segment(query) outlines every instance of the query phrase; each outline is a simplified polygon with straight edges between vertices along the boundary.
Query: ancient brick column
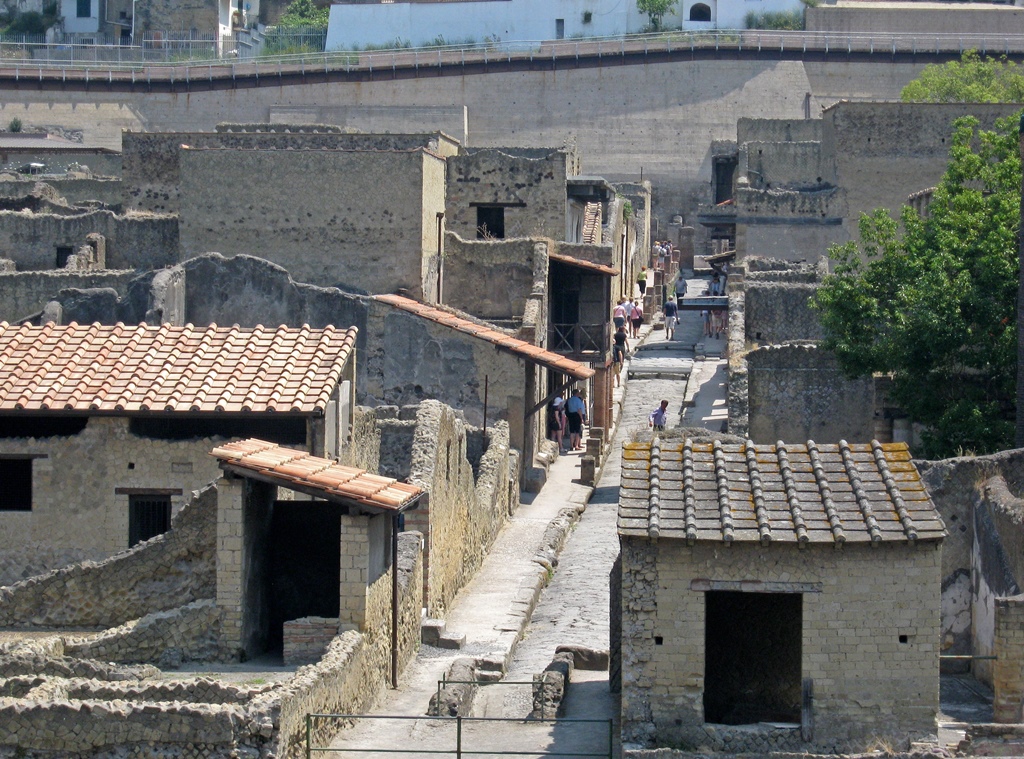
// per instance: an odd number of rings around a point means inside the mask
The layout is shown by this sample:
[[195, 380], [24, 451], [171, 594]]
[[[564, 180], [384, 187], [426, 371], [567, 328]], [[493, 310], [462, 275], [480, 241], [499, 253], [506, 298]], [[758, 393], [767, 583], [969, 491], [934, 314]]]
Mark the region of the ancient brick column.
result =
[[1024, 658], [1024, 594], [1013, 597], [995, 599], [995, 623], [994, 652], [997, 658], [993, 663], [993, 720], [998, 723], [1019, 723], [1024, 721]]

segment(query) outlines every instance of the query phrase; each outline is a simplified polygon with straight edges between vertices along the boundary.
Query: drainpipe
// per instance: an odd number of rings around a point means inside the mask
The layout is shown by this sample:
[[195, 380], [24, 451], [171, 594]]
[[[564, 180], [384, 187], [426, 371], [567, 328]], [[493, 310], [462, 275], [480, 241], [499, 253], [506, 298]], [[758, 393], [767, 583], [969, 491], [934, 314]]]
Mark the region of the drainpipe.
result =
[[398, 554], [399, 514], [393, 514], [392, 521], [391, 550], [392, 554], [391, 621], [391, 687], [397, 689], [398, 685], [398, 627], [399, 621], [398, 574], [399, 570], [398, 563]]
[[445, 214], [442, 210], [436, 214], [437, 228], [437, 253], [438, 259], [437, 282], [437, 295], [436, 299], [439, 306], [442, 302], [442, 288], [443, 268], [442, 245], [442, 226]]

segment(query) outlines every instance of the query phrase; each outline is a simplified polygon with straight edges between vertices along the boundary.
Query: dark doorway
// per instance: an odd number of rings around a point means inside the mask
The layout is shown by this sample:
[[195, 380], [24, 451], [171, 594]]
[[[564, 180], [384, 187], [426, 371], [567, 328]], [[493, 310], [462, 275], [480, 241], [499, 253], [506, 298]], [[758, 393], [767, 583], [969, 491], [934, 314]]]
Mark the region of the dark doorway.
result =
[[691, 8], [689, 18], [690, 21], [704, 22], [709, 22], [712, 20], [711, 15], [711, 7], [702, 3], [696, 3]]
[[800, 723], [801, 684], [802, 594], [713, 591], [706, 594], [705, 676], [704, 706], [705, 722], [732, 725], [772, 722]]
[[170, 495], [129, 495], [129, 547], [164, 533], [170, 529], [171, 515], [171, 502]]
[[565, 35], [565, 24], [564, 19], [556, 19], [556, 39], [564, 39]]
[[267, 645], [270, 650], [280, 650], [283, 645], [283, 622], [309, 616], [339, 617], [340, 549], [340, 517], [337, 505], [316, 501], [275, 501], [270, 533], [268, 585], [269, 611]]
[[716, 205], [733, 199], [735, 175], [738, 165], [738, 157], [716, 157], [713, 162], [714, 168], [714, 201]]
[[504, 207], [500, 206], [477, 206], [477, 239], [504, 239], [505, 233]]
[[56, 269], [62, 269], [66, 267], [69, 259], [73, 254], [74, 252], [73, 246], [56, 246]]

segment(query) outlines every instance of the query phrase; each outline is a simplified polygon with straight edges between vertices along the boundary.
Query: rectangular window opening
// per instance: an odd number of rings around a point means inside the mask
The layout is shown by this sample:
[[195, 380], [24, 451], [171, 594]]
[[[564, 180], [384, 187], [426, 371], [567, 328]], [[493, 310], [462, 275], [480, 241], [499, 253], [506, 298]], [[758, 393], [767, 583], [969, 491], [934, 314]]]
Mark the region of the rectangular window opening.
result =
[[477, 207], [477, 239], [505, 239], [505, 221], [504, 216], [505, 208], [501, 206], [488, 206], [482, 205]]
[[32, 511], [32, 457], [25, 458], [16, 458], [0, 459], [0, 511]]
[[129, 496], [129, 547], [164, 533], [170, 529], [171, 515], [171, 500], [170, 495], [157, 494], [138, 494]]
[[56, 264], [55, 268], [62, 269], [66, 267], [69, 259], [73, 254], [74, 251], [73, 246], [56, 246]]
[[77, 0], [77, 18], [89, 18], [92, 14], [91, 6], [92, 4], [92, 0]]
[[802, 613], [802, 593], [753, 593], [729, 591], [708, 591], [706, 596], [704, 717], [706, 723], [733, 725], [755, 724], [761, 722], [800, 723], [802, 696], [801, 669]]

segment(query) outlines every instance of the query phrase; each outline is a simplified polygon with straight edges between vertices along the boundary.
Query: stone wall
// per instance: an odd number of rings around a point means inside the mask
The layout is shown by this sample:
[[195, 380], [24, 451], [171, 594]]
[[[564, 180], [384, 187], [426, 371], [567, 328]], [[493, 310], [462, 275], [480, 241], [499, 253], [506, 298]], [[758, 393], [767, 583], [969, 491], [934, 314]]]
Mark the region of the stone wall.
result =
[[1024, 594], [1015, 597], [997, 599], [995, 603], [995, 639], [994, 652], [997, 658], [993, 666], [993, 721], [1003, 723], [1024, 723]]
[[111, 269], [128, 269], [149, 270], [172, 265], [179, 260], [178, 219], [169, 216], [149, 214], [118, 215], [105, 210], [76, 213], [72, 215], [10, 211], [0, 211], [0, 256], [14, 260], [19, 270], [46, 270], [56, 268], [57, 246], [79, 247], [90, 233], [98, 233], [106, 237], [106, 264]]
[[[71, 206], [91, 202], [98, 202], [110, 207], [120, 208], [122, 200], [122, 184], [120, 179], [108, 178], [97, 178], [53, 177], [47, 176], [44, 184], [51, 186], [65, 202]], [[18, 198], [28, 196], [37, 184], [36, 177], [26, 179], [0, 179], [0, 198]]]
[[775, 344], [797, 340], [821, 340], [824, 336], [817, 312], [810, 308], [809, 301], [816, 291], [818, 285], [746, 281], [745, 286], [745, 334], [748, 341], [759, 344]]
[[135, 276], [134, 270], [101, 271], [87, 271], [50, 270], [46, 271], [0, 272], [0, 320], [12, 322], [41, 311], [46, 303], [58, 296], [60, 291], [70, 288], [112, 288], [121, 293], [125, 292], [128, 284]]
[[775, 143], [780, 142], [820, 142], [822, 134], [822, 121], [818, 119], [783, 119], [742, 117], [737, 119], [736, 130], [737, 145], [752, 142]]
[[[798, 551], [794, 546], [735, 545], [726, 551], [718, 544], [687, 545], [678, 541], [649, 542], [622, 537], [622, 737], [624, 744], [667, 745], [702, 751], [752, 752], [821, 750], [843, 752], [864, 747], [881, 738], [905, 749], [908, 739], [935, 733], [938, 707], [938, 615], [934, 612], [940, 592], [940, 546], [884, 544], [879, 548], [847, 544], [843, 551], [817, 544]], [[753, 580], [791, 585], [802, 595], [800, 677], [814, 680], [813, 739], [803, 743], [799, 730], [770, 730], [760, 726], [704, 725], [703, 696], [705, 689], [705, 593], [715, 581], [733, 582]]]
[[214, 595], [214, 574], [216, 523], [216, 491], [208, 487], [192, 497], [174, 516], [170, 531], [104, 561], [77, 564], [43, 574], [0, 589], [0, 626], [110, 627], [141, 618], [153, 612], [173, 609]]
[[959, 7], [955, 4], [941, 7], [880, 7], [863, 5], [809, 7], [805, 20], [806, 30], [844, 34], [880, 34], [879, 43], [893, 35], [915, 35], [920, 37], [922, 50], [927, 46], [929, 35], [990, 35], [1001, 37], [1011, 28], [1019, 28], [1024, 21], [1024, 11], [1018, 8], [993, 5], [978, 7]]
[[[186, 149], [180, 153], [181, 189], [180, 238], [182, 255], [191, 256], [215, 250], [227, 256], [257, 254], [286, 268], [299, 281], [325, 286], [338, 286], [370, 293], [389, 293], [405, 287], [413, 297], [432, 298], [429, 264], [437, 255], [436, 213], [444, 211], [444, 159], [423, 150], [393, 151]], [[263, 177], [274, 177], [274, 182], [263, 182]]]
[[82, 431], [75, 435], [32, 438], [5, 438], [0, 441], [0, 452], [8, 456], [32, 456], [32, 511], [0, 511], [0, 581], [6, 583], [74, 561], [104, 558], [129, 547], [129, 504], [131, 493], [163, 490], [169, 496], [173, 515], [189, 501], [192, 492], [217, 478], [220, 469], [208, 452], [228, 438], [216, 437], [175, 440], [140, 437], [130, 432], [128, 418], [92, 416]]
[[565, 239], [567, 220], [566, 178], [572, 167], [572, 155], [563, 150], [552, 150], [543, 156], [508, 148], [471, 149], [447, 160], [447, 229], [466, 239], [477, 239], [477, 206], [495, 205], [504, 207], [504, 237], [546, 237], [556, 240]]
[[135, 28], [148, 31], [175, 30], [197, 30], [205, 32], [218, 29], [219, 15], [219, 0], [147, 0], [137, 6], [138, 17], [135, 21]]
[[[945, 522], [948, 534], [943, 546], [941, 624], [943, 653], [952, 654], [992, 654], [996, 646], [996, 607], [999, 596], [1016, 595], [1024, 577], [1024, 507], [1018, 494], [1024, 493], [1024, 450], [1010, 450], [988, 456], [916, 462], [927, 490]], [[994, 679], [992, 662], [975, 661], [971, 667], [975, 675], [990, 684]]]
[[820, 141], [796, 141], [763, 142], [757, 140], [739, 143], [739, 174], [747, 178], [751, 187], [761, 189], [810, 189], [832, 184], [834, 167], [823, 158]]
[[220, 148], [236, 150], [270, 149], [275, 150], [302, 150], [409, 151], [424, 147], [444, 157], [457, 152], [457, 142], [439, 132], [424, 134], [355, 134], [343, 132], [336, 126], [314, 125], [218, 124], [217, 131], [199, 132], [146, 132], [126, 131], [122, 137], [123, 162], [123, 207], [160, 213], [177, 213], [181, 207], [181, 169], [180, 156], [183, 144], [193, 148]]
[[547, 252], [553, 243], [533, 239], [479, 240], [465, 240], [450, 231], [445, 237], [444, 252], [443, 302], [448, 305], [483, 319], [502, 322], [521, 322], [529, 296], [536, 291], [543, 291], [546, 284], [548, 264]]
[[426, 605], [428, 616], [442, 617], [456, 595], [476, 573], [499, 531], [518, 506], [518, 461], [509, 447], [507, 424], [500, 422], [488, 428], [485, 451], [470, 459], [471, 439], [481, 432], [467, 426], [452, 409], [433, 400], [420, 404], [411, 455], [411, 482], [425, 488], [427, 502], [407, 516], [407, 525], [422, 532], [426, 541]]
[[748, 421], [747, 435], [756, 443], [770, 444], [776, 441], [836, 441], [844, 439], [854, 442], [867, 442], [873, 438], [874, 387], [871, 377], [851, 380], [844, 377], [833, 354], [814, 345], [778, 345], [756, 349], [746, 354]]

